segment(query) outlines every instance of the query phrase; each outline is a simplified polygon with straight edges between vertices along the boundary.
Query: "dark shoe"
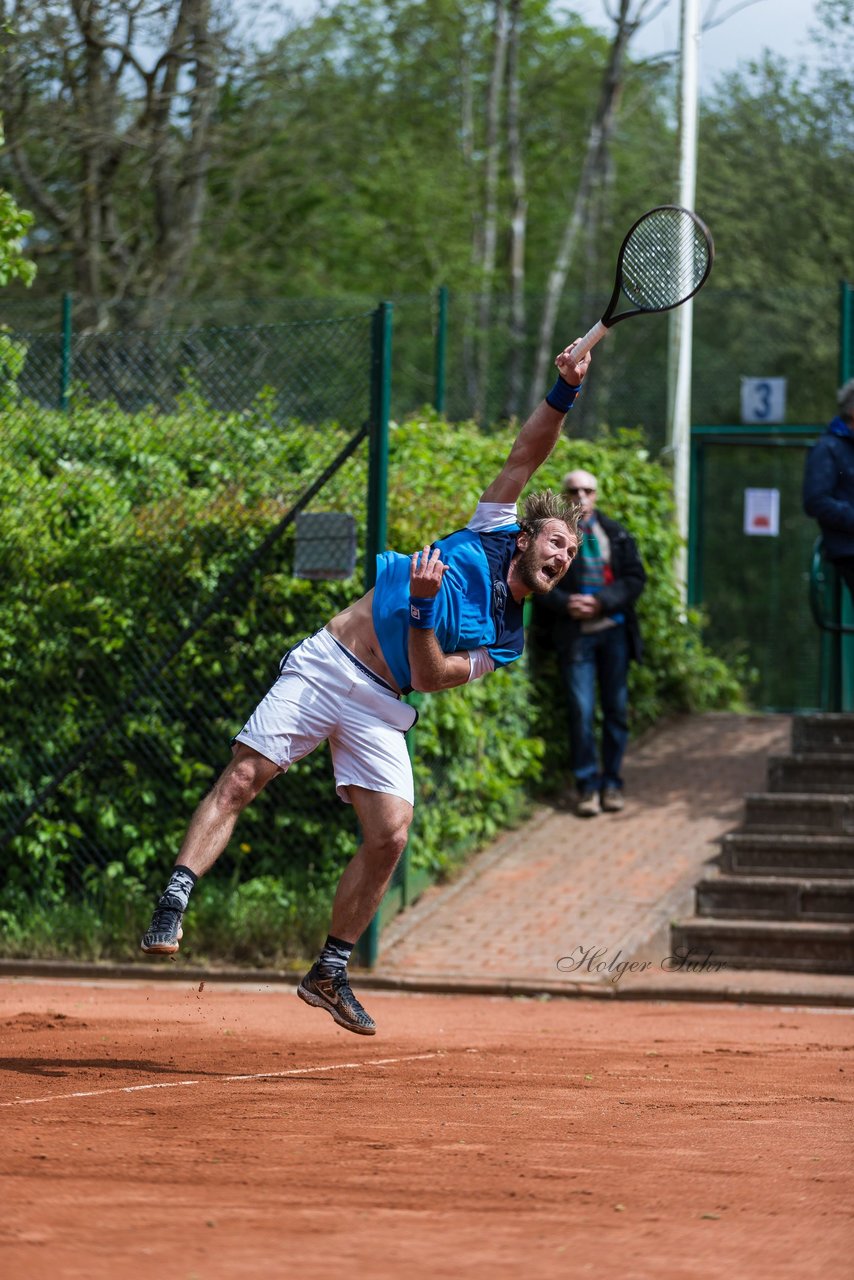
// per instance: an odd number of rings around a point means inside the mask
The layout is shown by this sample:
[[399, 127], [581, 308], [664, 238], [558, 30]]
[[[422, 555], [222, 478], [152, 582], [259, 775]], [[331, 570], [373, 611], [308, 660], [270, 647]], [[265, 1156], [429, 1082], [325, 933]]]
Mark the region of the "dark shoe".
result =
[[144, 935], [140, 944], [143, 952], [150, 954], [171, 954], [179, 951], [179, 942], [183, 935], [182, 924], [182, 912], [167, 905], [158, 904], [148, 930]]
[[625, 802], [622, 790], [616, 787], [605, 787], [602, 792], [601, 803], [603, 811], [608, 812], [618, 812], [623, 810]]
[[576, 812], [578, 816], [587, 817], [597, 816], [601, 810], [599, 794], [594, 790], [580, 792], [576, 805]]
[[377, 1026], [355, 997], [349, 984], [346, 967], [325, 973], [316, 962], [298, 985], [297, 995], [306, 1003], [314, 1007], [325, 1009], [339, 1025], [350, 1031], [364, 1035], [374, 1035]]

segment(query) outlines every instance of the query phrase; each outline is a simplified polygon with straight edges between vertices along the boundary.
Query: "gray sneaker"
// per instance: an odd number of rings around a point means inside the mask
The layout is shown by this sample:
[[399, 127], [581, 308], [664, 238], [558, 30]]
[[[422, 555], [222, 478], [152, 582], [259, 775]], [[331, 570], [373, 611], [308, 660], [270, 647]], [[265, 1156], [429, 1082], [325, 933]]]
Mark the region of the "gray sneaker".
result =
[[179, 951], [179, 942], [183, 935], [182, 924], [182, 911], [169, 906], [158, 904], [148, 930], [141, 939], [141, 950], [148, 954], [171, 954]]
[[608, 812], [618, 812], [623, 810], [625, 802], [622, 790], [617, 787], [605, 787], [602, 792], [601, 803], [603, 811]]
[[597, 816], [601, 810], [599, 794], [595, 791], [591, 790], [587, 790], [580, 793], [576, 805], [576, 812], [578, 816], [587, 817]]
[[372, 1035], [376, 1033], [376, 1024], [356, 998], [349, 984], [346, 968], [337, 969], [330, 973], [324, 972], [316, 962], [298, 985], [297, 995], [306, 1003], [314, 1007], [325, 1009], [339, 1025], [357, 1034]]

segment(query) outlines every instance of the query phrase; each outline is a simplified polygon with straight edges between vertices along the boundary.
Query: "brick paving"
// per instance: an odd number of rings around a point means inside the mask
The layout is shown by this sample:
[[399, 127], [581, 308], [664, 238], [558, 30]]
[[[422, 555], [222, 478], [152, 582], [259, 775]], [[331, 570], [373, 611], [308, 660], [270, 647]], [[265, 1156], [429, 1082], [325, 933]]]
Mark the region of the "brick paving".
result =
[[[745, 793], [766, 790], [766, 757], [790, 750], [791, 720], [788, 716], [710, 714], [670, 721], [630, 747], [625, 763], [626, 805], [622, 812], [583, 820], [564, 808], [542, 805], [526, 824], [474, 857], [453, 884], [434, 887], [383, 931], [375, 979], [382, 984], [443, 989], [534, 990], [627, 995], [683, 994], [706, 998], [740, 991], [747, 999], [773, 993], [802, 997], [838, 993], [854, 1000], [854, 978], [755, 971], [675, 970], [669, 957], [669, 920], [693, 912], [692, 889], [705, 864], [718, 853], [718, 837], [741, 824]], [[620, 961], [634, 962], [637, 968], [614, 980]]]

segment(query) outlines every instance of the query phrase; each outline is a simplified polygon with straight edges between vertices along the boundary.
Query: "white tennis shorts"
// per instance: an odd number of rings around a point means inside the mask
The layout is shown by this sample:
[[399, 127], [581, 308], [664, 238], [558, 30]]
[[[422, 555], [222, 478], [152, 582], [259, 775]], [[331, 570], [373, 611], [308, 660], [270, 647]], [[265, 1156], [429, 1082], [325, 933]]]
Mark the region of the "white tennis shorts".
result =
[[352, 785], [378, 792], [396, 795], [414, 804], [412, 769], [404, 736], [417, 720], [417, 712], [377, 678], [372, 678], [354, 656], [336, 642], [329, 631], [323, 629], [294, 648], [283, 658], [279, 677], [233, 741], [246, 744], [279, 766], [283, 772], [327, 739], [330, 745], [337, 792], [344, 803], [351, 803], [348, 787]]

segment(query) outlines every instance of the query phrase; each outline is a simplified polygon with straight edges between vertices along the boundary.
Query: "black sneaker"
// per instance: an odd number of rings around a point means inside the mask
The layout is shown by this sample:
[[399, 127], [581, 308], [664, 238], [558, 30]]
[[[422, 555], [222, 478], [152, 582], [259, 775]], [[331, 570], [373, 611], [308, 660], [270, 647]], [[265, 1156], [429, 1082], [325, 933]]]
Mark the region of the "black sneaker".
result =
[[336, 1022], [347, 1030], [364, 1035], [373, 1035], [376, 1031], [375, 1023], [355, 997], [349, 984], [346, 967], [325, 973], [316, 962], [298, 985], [297, 994], [306, 1004], [327, 1010]]
[[151, 954], [171, 954], [179, 951], [179, 942], [183, 935], [182, 924], [182, 911], [169, 906], [158, 904], [153, 915], [148, 931], [144, 935], [140, 944], [143, 952]]

